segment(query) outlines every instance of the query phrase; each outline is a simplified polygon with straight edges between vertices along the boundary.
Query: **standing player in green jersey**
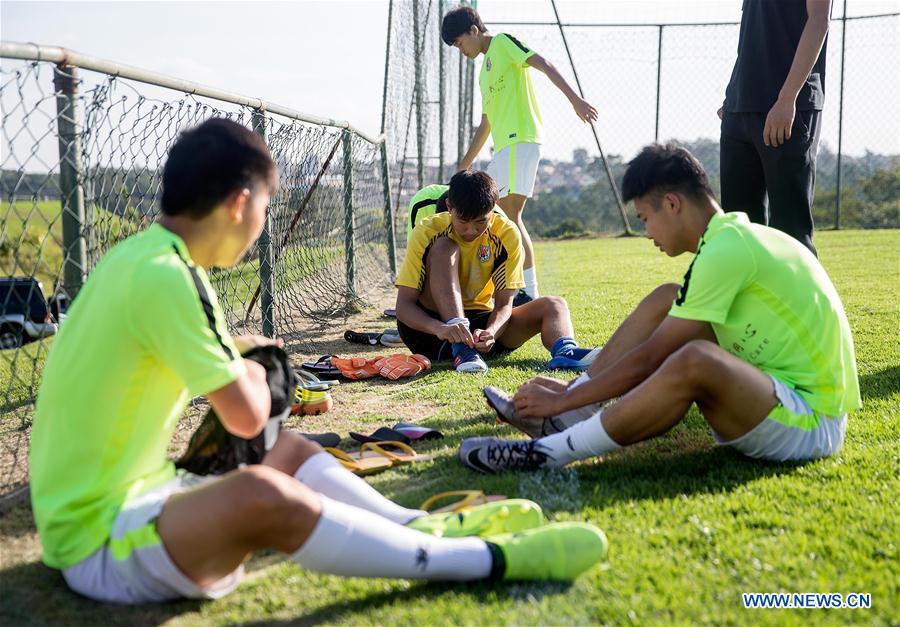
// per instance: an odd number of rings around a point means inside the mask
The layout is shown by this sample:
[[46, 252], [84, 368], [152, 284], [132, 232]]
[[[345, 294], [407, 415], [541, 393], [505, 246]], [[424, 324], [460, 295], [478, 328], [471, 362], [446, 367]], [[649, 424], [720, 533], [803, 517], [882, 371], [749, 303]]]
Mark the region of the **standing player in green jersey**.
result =
[[411, 199], [408, 206], [407, 229], [407, 242], [409, 242], [414, 228], [427, 218], [439, 213], [443, 213], [448, 211], [446, 203], [449, 185], [433, 184], [425, 187], [418, 191]]
[[247, 466], [216, 478], [177, 472], [165, 453], [178, 421], [191, 396], [205, 395], [228, 432], [250, 439], [261, 432], [270, 416], [271, 397], [263, 365], [241, 357], [241, 352], [267, 340], [254, 337], [231, 337], [205, 269], [234, 266], [259, 236], [278, 178], [275, 164], [260, 136], [228, 119], [213, 119], [181, 135], [171, 149], [163, 175], [160, 222], [114, 247], [95, 268], [74, 303], [47, 359], [36, 406], [29, 458], [31, 498], [46, 565], [60, 570], [71, 589], [99, 601], [140, 604], [177, 598], [215, 598], [230, 592], [239, 582], [244, 560], [256, 549], [275, 548], [309, 570], [349, 576], [466, 580], [499, 577], [510, 579], [571, 579], [605, 554], [605, 537], [592, 526], [574, 523], [544, 526], [539, 506], [520, 499], [482, 506], [461, 514], [433, 515], [395, 505], [299, 433], [283, 432], [260, 465]]
[[[586, 375], [569, 385], [543, 377], [524, 384], [512, 400], [493, 401], [506, 420], [535, 435], [550, 434], [528, 442], [477, 438], [464, 441], [459, 452], [462, 462], [482, 472], [561, 466], [664, 434], [683, 418], [694, 402], [711, 427], [717, 444], [730, 446], [752, 458], [780, 461], [815, 459], [835, 454], [843, 444], [848, 413], [861, 405], [852, 337], [840, 298], [817, 258], [795, 239], [775, 229], [751, 223], [745, 213], [722, 213], [699, 162], [682, 147], [653, 145], [644, 149], [629, 165], [623, 179], [623, 198], [631, 200], [655, 245], [671, 257], [695, 250], [695, 256], [680, 285], [664, 285], [643, 301], [614, 334]], [[604, 408], [597, 404], [621, 396], [618, 401]]]
[[585, 122], [595, 121], [598, 116], [596, 109], [573, 90], [554, 65], [509, 34], [490, 35], [477, 12], [472, 7], [462, 6], [448, 12], [443, 18], [441, 35], [445, 44], [456, 47], [470, 60], [484, 54], [479, 80], [483, 114], [470, 146], [458, 167], [461, 172], [471, 166], [490, 135], [493, 140], [493, 157], [486, 171], [496, 180], [500, 194], [499, 205], [520, 230], [525, 253], [524, 262], [525, 291], [531, 299], [538, 297], [533, 246], [523, 220], [523, 212], [527, 199], [532, 196], [540, 158], [541, 118], [528, 69], [532, 67], [544, 73], [550, 80], [570, 101], [578, 118]]

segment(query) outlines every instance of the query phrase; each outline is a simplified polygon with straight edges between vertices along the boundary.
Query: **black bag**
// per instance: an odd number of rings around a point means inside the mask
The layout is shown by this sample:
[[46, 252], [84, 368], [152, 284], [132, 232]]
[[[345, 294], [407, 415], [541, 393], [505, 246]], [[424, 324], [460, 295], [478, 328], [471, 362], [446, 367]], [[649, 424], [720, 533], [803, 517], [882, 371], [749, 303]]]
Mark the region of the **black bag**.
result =
[[266, 452], [272, 448], [281, 429], [282, 420], [289, 414], [294, 397], [297, 379], [284, 350], [278, 347], [269, 345], [252, 349], [243, 356], [264, 366], [271, 397], [271, 407], [270, 418], [261, 433], [252, 439], [241, 438], [227, 432], [212, 407], [208, 412], [191, 438], [186, 451], [175, 463], [176, 467], [198, 475], [219, 475], [249, 464], [257, 464], [261, 462]]

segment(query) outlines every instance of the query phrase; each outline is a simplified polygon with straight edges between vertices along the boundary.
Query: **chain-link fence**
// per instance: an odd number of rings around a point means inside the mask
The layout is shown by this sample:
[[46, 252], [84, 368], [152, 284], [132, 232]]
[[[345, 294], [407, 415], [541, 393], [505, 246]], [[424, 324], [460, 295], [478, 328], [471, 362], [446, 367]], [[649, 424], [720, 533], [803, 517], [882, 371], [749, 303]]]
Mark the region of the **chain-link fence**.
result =
[[0, 211], [0, 496], [26, 481], [26, 455], [32, 405], [39, 383], [42, 366], [59, 324], [64, 324], [66, 302], [74, 298], [91, 270], [112, 246], [152, 223], [158, 215], [161, 172], [168, 150], [180, 132], [210, 117], [225, 116], [263, 134], [279, 169], [281, 183], [268, 208], [266, 226], [258, 244], [233, 268], [211, 270], [210, 277], [232, 332], [283, 336], [291, 349], [302, 350], [311, 321], [319, 322], [351, 312], [366, 296], [390, 286], [396, 266], [387, 190], [386, 151], [383, 138], [370, 138], [343, 122], [313, 118], [270, 104], [87, 58], [58, 49], [3, 43], [0, 82], [2, 197]]
[[[739, 22], [703, 24], [610, 24], [609, 3], [558, 2], [558, 16], [551, 1], [526, 3], [483, 0], [476, 5], [491, 33], [509, 32], [553, 63], [574, 88], [576, 70], [586, 99], [599, 109], [598, 137], [616, 180], [620, 180], [626, 162], [646, 143], [675, 140], [688, 146], [706, 167], [718, 192], [719, 179], [719, 120], [717, 116], [736, 56]], [[859, 15], [851, 1], [847, 17], [837, 6], [828, 37], [826, 94], [817, 167], [815, 214], [817, 228], [900, 226], [898, 211], [900, 171], [900, 75], [896, 61], [900, 56], [900, 14]], [[545, 129], [535, 197], [528, 204], [525, 217], [531, 233], [538, 236], [566, 235], [580, 231], [622, 232], [622, 220], [590, 127], [579, 121], [567, 99], [540, 73], [531, 71]], [[387, 93], [414, 89], [416, 71], [431, 113], [443, 78], [447, 104], [471, 94], [472, 106], [455, 109], [463, 124], [451, 116], [443, 118], [443, 135], [464, 137], [462, 152], [481, 109], [479, 90], [470, 83], [459, 83], [453, 68], [467, 63], [457, 50], [444, 46], [438, 37], [440, 17], [429, 16], [435, 35], [420, 32], [420, 49], [412, 53], [413, 11], [445, 13], [455, 2], [393, 0]], [[416, 126], [415, 101], [409, 96], [386, 99], [387, 137], [424, 137], [418, 153], [412, 148], [397, 155], [397, 161], [406, 164], [407, 175], [394, 190], [398, 220], [405, 210], [404, 195], [416, 192], [418, 181], [407, 173], [424, 168], [424, 185], [447, 179], [458, 155], [454, 151], [437, 158], [440, 133], [434, 129], [434, 118], [425, 116], [422, 125]], [[620, 2], [615, 16], [628, 21], [630, 7]], [[473, 67], [476, 78], [482, 58]], [[405, 121], [406, 127], [395, 126], [395, 120]], [[475, 165], [486, 167], [487, 158]]]

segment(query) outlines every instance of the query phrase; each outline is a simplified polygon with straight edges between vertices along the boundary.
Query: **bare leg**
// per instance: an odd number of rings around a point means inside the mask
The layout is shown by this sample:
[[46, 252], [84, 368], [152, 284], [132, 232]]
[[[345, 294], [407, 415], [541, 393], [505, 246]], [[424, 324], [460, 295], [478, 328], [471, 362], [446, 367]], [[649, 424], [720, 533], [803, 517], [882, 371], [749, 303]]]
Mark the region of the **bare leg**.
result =
[[534, 258], [533, 245], [524, 223], [523, 218], [523, 211], [527, 200], [526, 196], [518, 194], [511, 194], [499, 199], [497, 203], [507, 216], [511, 220], [516, 223], [521, 235], [524, 252], [524, 269], [532, 268], [534, 265]]
[[464, 311], [459, 276], [460, 253], [458, 245], [451, 238], [443, 237], [435, 240], [428, 252], [425, 266], [426, 274], [425, 284], [420, 296], [420, 302], [427, 308], [439, 313], [444, 321], [454, 318], [461, 318], [465, 316]]
[[620, 445], [633, 444], [665, 433], [682, 419], [693, 402], [697, 403], [705, 419], [720, 436], [727, 440], [738, 438], [753, 429], [767, 416], [777, 403], [771, 379], [752, 365], [730, 354], [715, 344], [704, 340], [694, 340], [669, 357], [653, 375], [604, 411], [602, 415], [602, 424], [609, 436]]
[[594, 376], [620, 359], [626, 354], [649, 338], [666, 316], [681, 286], [677, 284], [671, 283], [659, 286], [641, 301], [628, 317], [624, 320], [606, 343], [597, 358], [588, 370], [590, 377]]
[[504, 346], [510, 348], [517, 348], [539, 333], [543, 344], [548, 350], [557, 339], [564, 336], [573, 337], [574, 332], [567, 304], [563, 298], [552, 296], [539, 298], [523, 305], [513, 308], [510, 318], [506, 325], [498, 335], [498, 341]]

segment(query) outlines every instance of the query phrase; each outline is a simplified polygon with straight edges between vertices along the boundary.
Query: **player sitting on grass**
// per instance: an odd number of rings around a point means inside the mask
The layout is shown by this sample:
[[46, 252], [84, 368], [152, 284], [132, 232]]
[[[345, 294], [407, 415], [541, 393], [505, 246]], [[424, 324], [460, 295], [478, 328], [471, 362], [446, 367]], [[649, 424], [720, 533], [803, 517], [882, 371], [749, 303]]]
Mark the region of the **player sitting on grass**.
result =
[[61, 571], [70, 588], [89, 597], [107, 602], [140, 603], [184, 597], [218, 597], [235, 588], [249, 553], [264, 548], [278, 549], [309, 570], [351, 576], [468, 580], [498, 577], [509, 579], [571, 579], [603, 556], [606, 542], [599, 529], [576, 523], [544, 526], [540, 508], [528, 501], [505, 501], [458, 514], [430, 515], [394, 504], [301, 435], [283, 431], [260, 465], [247, 466], [215, 478], [176, 472], [166, 455], [171, 436], [191, 396], [206, 395], [226, 429], [242, 438], [257, 436], [268, 420], [272, 404], [264, 366], [240, 355], [262, 339], [230, 336], [205, 268], [235, 266], [260, 234], [270, 196], [277, 185], [277, 169], [261, 137], [233, 122], [217, 118], [181, 135], [172, 148], [163, 173], [160, 221], [112, 249], [94, 270], [78, 296], [50, 352], [37, 401], [29, 458], [32, 503], [46, 564]]
[[448, 212], [436, 214], [417, 226], [408, 242], [406, 256], [396, 282], [398, 290], [396, 305], [399, 332], [408, 349], [434, 360], [453, 358], [453, 367], [460, 372], [486, 372], [487, 365], [481, 355], [513, 351], [539, 332], [544, 345], [551, 352], [550, 368], [584, 370], [601, 350], [579, 348], [573, 337], [574, 333], [566, 301], [559, 297], [543, 297], [513, 308], [513, 299], [522, 284], [522, 249], [520, 235], [514, 223], [494, 208], [498, 194], [496, 184], [487, 173], [467, 170], [452, 176], [446, 200]]
[[596, 121], [598, 114], [594, 107], [576, 93], [552, 63], [511, 35], [503, 33], [491, 36], [474, 7], [462, 6], [448, 11], [442, 20], [441, 35], [445, 44], [458, 48], [463, 55], [473, 60], [483, 53], [484, 57], [478, 80], [481, 94], [483, 114], [467, 151], [459, 164], [459, 171], [470, 168], [490, 135], [493, 140], [493, 156], [486, 170], [497, 182], [500, 194], [499, 206], [518, 227], [522, 236], [524, 250], [523, 273], [526, 293], [531, 298], [539, 297], [532, 242], [523, 219], [524, 206], [533, 193], [540, 158], [541, 118], [533, 89], [529, 68], [541, 71], [570, 102], [578, 118], [584, 122]]
[[[840, 298], [817, 258], [795, 239], [775, 229], [749, 222], [746, 213], [722, 213], [699, 162], [682, 147], [653, 145], [644, 149], [629, 165], [623, 178], [623, 197], [631, 199], [654, 244], [670, 256], [696, 252], [681, 285], [661, 286], [622, 323], [588, 372], [570, 385], [541, 378], [522, 385], [511, 403], [499, 403], [510, 422], [528, 421], [527, 431], [553, 433], [529, 442], [477, 438], [464, 441], [459, 452], [464, 464], [481, 471], [559, 467], [664, 434], [683, 418], [694, 402], [711, 427], [717, 444], [730, 446], [750, 457], [776, 461], [816, 459], [836, 454], [844, 439], [848, 412], [861, 406], [852, 337]], [[573, 417], [572, 411], [621, 396], [618, 400], [557, 433], [551, 417]]]

